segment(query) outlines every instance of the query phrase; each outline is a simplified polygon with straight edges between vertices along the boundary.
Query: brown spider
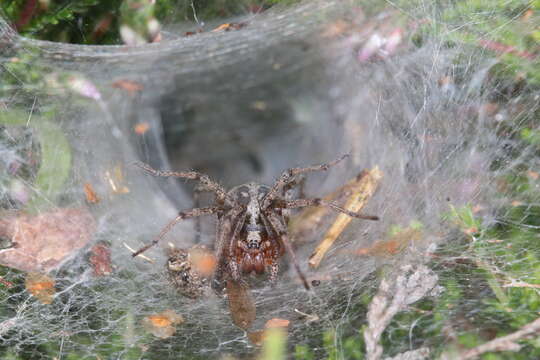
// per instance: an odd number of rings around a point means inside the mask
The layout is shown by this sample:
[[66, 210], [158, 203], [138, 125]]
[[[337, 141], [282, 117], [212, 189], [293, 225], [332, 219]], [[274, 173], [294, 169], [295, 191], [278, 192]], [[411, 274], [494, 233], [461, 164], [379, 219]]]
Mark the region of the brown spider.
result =
[[276, 284], [279, 267], [279, 258], [287, 252], [306, 289], [310, 290], [308, 283], [299, 266], [287, 232], [289, 209], [311, 206], [328, 206], [334, 210], [344, 213], [352, 217], [371, 220], [378, 220], [377, 216], [363, 215], [346, 210], [334, 203], [319, 198], [307, 199], [290, 199], [289, 191], [299, 183], [298, 175], [311, 172], [327, 170], [349, 156], [345, 155], [329, 163], [300, 168], [291, 168], [283, 172], [272, 187], [255, 183], [249, 183], [237, 186], [227, 192], [218, 184], [205, 175], [194, 171], [178, 172], [156, 170], [143, 163], [134, 163], [140, 168], [155, 176], [183, 178], [197, 180], [200, 184], [199, 190], [213, 192], [215, 196], [215, 206], [196, 208], [179, 212], [176, 218], [167, 224], [151, 243], [133, 253], [133, 258], [158, 243], [179, 221], [204, 215], [216, 214], [218, 219], [217, 236], [214, 248], [216, 254], [217, 264], [213, 285], [223, 288], [221, 283], [225, 274], [237, 282], [243, 282], [242, 274], [270, 272], [269, 279], [272, 285]]

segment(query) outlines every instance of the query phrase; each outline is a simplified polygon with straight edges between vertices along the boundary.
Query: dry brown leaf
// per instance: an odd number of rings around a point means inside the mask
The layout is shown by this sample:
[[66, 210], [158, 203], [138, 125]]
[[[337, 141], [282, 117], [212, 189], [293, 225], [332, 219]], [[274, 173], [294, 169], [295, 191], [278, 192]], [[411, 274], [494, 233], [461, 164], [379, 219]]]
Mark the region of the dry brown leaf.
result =
[[343, 20], [338, 20], [326, 26], [324, 30], [322, 31], [321, 36], [324, 38], [333, 38], [343, 34], [348, 31], [352, 30], [352, 24], [347, 22]]
[[176, 314], [174, 311], [169, 309], [157, 314], [146, 316], [142, 321], [144, 328], [149, 332], [155, 336], [163, 339], [171, 337], [176, 331], [176, 327], [175, 326], [184, 322], [184, 318], [180, 315]]
[[98, 203], [100, 200], [96, 193], [95, 192], [91, 184], [90, 183], [86, 183], [85, 185], [84, 183], [84, 190], [87, 202], [93, 204]]
[[115, 88], [121, 89], [126, 91], [132, 96], [136, 93], [141, 91], [145, 88], [144, 87], [143, 85], [137, 82], [132, 80], [122, 79], [123, 80], [118, 80], [114, 82], [113, 82], [112, 86]]
[[254, 331], [247, 334], [249, 341], [253, 344], [257, 346], [261, 346], [264, 342], [265, 339], [268, 335], [268, 331], [271, 329], [279, 329], [285, 332], [291, 322], [289, 320], [277, 318], [274, 318], [267, 321], [264, 327], [264, 330]]
[[263, 344], [266, 334], [264, 330], [258, 330], [260, 331], [256, 331], [247, 333], [247, 336], [250, 342], [255, 345], [257, 346], [261, 346]]
[[15, 245], [11, 248], [3, 249], [0, 253], [0, 264], [9, 267], [28, 272], [41, 272], [46, 273], [60, 266], [66, 259], [75, 254], [90, 241], [95, 231], [96, 225], [92, 216], [85, 208], [63, 208], [33, 216], [24, 214], [13, 213], [0, 215], [0, 237], [8, 239]]
[[92, 266], [94, 275], [99, 277], [100, 276], [106, 276], [112, 273], [111, 256], [110, 247], [103, 243], [99, 243], [92, 247], [90, 256], [89, 261]]
[[51, 304], [53, 301], [55, 293], [55, 283], [54, 279], [44, 274], [31, 272], [27, 276], [25, 280], [25, 286], [28, 292], [39, 300], [42, 304]]
[[265, 325], [266, 330], [267, 329], [272, 328], [286, 328], [289, 326], [290, 322], [290, 321], [286, 319], [274, 318], [269, 320], [268, 320]]
[[240, 23], [225, 23], [220, 25], [216, 28], [210, 31], [212, 32], [223, 31], [238, 30], [248, 25], [246, 24], [248, 23], [242, 22]]
[[252, 324], [256, 317], [256, 310], [254, 301], [248, 288], [228, 279], [227, 284], [227, 291], [229, 307], [232, 319], [234, 324], [242, 329], [247, 330]]
[[527, 172], [527, 176], [532, 179], [537, 181], [540, 176], [540, 174], [537, 172], [530, 170], [528, 171]]
[[369, 255], [383, 257], [397, 255], [405, 250], [411, 242], [419, 242], [422, 238], [422, 232], [418, 229], [410, 229], [410, 228], [399, 232], [386, 241], [380, 241], [376, 242], [370, 247], [356, 250], [356, 255]]

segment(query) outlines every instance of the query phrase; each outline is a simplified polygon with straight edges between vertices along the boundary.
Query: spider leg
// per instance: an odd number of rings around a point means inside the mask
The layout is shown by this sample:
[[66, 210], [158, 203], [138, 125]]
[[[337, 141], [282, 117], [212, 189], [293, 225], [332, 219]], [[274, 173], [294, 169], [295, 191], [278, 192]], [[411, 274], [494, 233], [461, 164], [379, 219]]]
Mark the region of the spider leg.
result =
[[[301, 198], [304, 197], [304, 193], [305, 177], [301, 176], [302, 177], [296, 177], [289, 183], [283, 187], [283, 191], [282, 198], [286, 200], [292, 200], [294, 197], [294, 192], [292, 191], [295, 187], [299, 186], [299, 192], [298, 196]], [[283, 209], [281, 214], [285, 217], [285, 221], [287, 224], [291, 215], [291, 211], [288, 209]]]
[[211, 180], [207, 175], [194, 171], [179, 172], [158, 170], [154, 169], [149, 165], [145, 163], [139, 162], [135, 162], [134, 165], [140, 168], [150, 174], [157, 177], [172, 177], [189, 179], [198, 181], [204, 188], [214, 193], [220, 202], [225, 202], [232, 205], [232, 202], [224, 188], [217, 183]]
[[245, 222], [248, 213], [244, 213], [238, 220], [233, 233], [229, 244], [228, 255], [228, 265], [230, 272], [230, 274], [233, 280], [239, 283], [241, 282], [240, 275], [240, 270], [236, 261], [234, 258], [235, 253], [235, 249], [237, 245], [238, 240], [238, 236]]
[[204, 208], [195, 208], [188, 211], [183, 211], [178, 213], [177, 217], [167, 224], [161, 231], [152, 241], [151, 243], [141, 248], [131, 255], [135, 257], [149, 249], [151, 247], [157, 244], [176, 224], [182, 220], [205, 215], [209, 215], [214, 213], [220, 209], [219, 207], [208, 207]]
[[347, 153], [339, 158], [333, 161], [327, 163], [300, 168], [291, 168], [284, 171], [280, 177], [275, 183], [270, 190], [263, 200], [262, 209], [268, 209], [272, 203], [272, 201], [282, 193], [284, 187], [293, 182], [296, 175], [312, 172], [319, 171], [326, 171], [331, 167], [337, 164], [349, 156]]
[[229, 211], [218, 218], [216, 235], [215, 252], [218, 263], [212, 283], [212, 288], [220, 293], [223, 288], [222, 280], [226, 266], [227, 254], [226, 252], [229, 248], [232, 241], [231, 234], [234, 230], [233, 229], [234, 220], [242, 213], [243, 209], [242, 207], [238, 206]]
[[[195, 209], [200, 207], [200, 194], [204, 192], [207, 192], [208, 190], [201, 186], [196, 186], [193, 192], [193, 199]], [[201, 221], [200, 217], [196, 217], [194, 231], [195, 229], [195, 237], [194, 242], [195, 244], [199, 244], [201, 239]]]
[[274, 261], [271, 266], [270, 269], [270, 273], [269, 280], [272, 286], [275, 286], [277, 282], [278, 278], [279, 268], [279, 263], [276, 258]]
[[328, 206], [334, 210], [356, 218], [368, 220], [379, 220], [379, 216], [370, 215], [366, 215], [353, 212], [345, 209], [332, 202], [319, 198], [315, 198], [311, 199], [300, 199], [280, 201], [274, 206], [287, 209], [297, 208], [311, 206]]
[[307, 281], [305, 276], [300, 268], [297, 260], [296, 255], [288, 238], [286, 225], [282, 222], [276, 214], [270, 213], [267, 215], [269, 221], [271, 225], [277, 233], [289, 256], [297, 272], [301, 279], [306, 290], [309, 290], [310, 288]]

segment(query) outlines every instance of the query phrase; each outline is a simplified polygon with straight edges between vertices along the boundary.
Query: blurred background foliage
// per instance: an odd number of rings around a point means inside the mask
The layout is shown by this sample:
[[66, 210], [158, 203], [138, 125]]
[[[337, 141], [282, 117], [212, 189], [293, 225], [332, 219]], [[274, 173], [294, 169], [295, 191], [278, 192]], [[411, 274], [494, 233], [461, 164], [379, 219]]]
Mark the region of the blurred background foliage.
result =
[[[1, 0], [0, 6], [15, 29], [22, 35], [38, 39], [70, 43], [89, 44], [122, 44], [119, 34], [119, 27], [122, 17], [122, 0]], [[259, 12], [279, 3], [290, 4], [296, 2], [295, 0], [176, 0], [145, 0], [138, 3], [147, 2], [155, 5], [154, 14], [162, 24], [176, 23], [196, 20], [205, 21], [218, 18], [225, 18], [242, 14]]]

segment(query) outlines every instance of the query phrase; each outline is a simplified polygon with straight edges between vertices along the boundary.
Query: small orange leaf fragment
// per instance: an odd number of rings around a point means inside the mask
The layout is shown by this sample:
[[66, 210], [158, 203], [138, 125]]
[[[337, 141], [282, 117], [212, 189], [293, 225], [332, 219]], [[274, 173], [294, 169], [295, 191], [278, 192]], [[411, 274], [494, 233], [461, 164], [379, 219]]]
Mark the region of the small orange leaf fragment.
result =
[[261, 346], [263, 344], [265, 336], [265, 331], [263, 330], [258, 330], [260, 331], [249, 332], [247, 335], [248, 338], [251, 343], [257, 346]]
[[115, 88], [121, 89], [126, 91], [132, 96], [136, 93], [141, 91], [144, 89], [143, 85], [137, 82], [132, 80], [122, 79], [123, 80], [118, 80], [114, 82], [113, 82], [112, 86]]
[[266, 330], [267, 329], [272, 328], [286, 328], [289, 326], [290, 322], [290, 321], [286, 319], [274, 318], [269, 320], [268, 320], [265, 325]]
[[44, 304], [51, 304], [54, 298], [55, 292], [55, 281], [50, 277], [44, 274], [38, 273], [29, 273], [26, 278], [25, 282], [25, 286], [28, 292], [35, 297]]
[[216, 28], [211, 31], [212, 32], [223, 31], [238, 30], [248, 25], [246, 24], [248, 23], [242, 22], [240, 23], [225, 23], [220, 25]]
[[92, 247], [90, 256], [89, 261], [92, 266], [94, 275], [99, 277], [100, 276], [106, 276], [112, 274], [111, 258], [111, 254], [109, 246], [103, 243], [99, 243]]
[[537, 172], [530, 170], [528, 171], [527, 172], [527, 176], [532, 179], [537, 181], [540, 176], [540, 174]]
[[91, 184], [89, 183], [85, 183], [84, 186], [84, 190], [87, 202], [90, 203], [94, 204], [99, 202], [100, 200], [94, 190]]
[[195, 247], [189, 250], [189, 258], [196, 272], [198, 272], [201, 276], [206, 277], [211, 276], [214, 272], [216, 268], [217, 264], [217, 260], [214, 254], [213, 254], [204, 248], [199, 247]]
[[138, 123], [134, 126], [134, 130], [136, 134], [141, 135], [145, 134], [150, 128], [150, 125], [146, 122], [140, 122], [142, 123]]
[[142, 321], [143, 325], [148, 332], [152, 333], [156, 337], [164, 339], [169, 337], [173, 335], [176, 331], [175, 325], [180, 324], [184, 322], [184, 318], [180, 315], [176, 314], [174, 311], [169, 309], [157, 314], [146, 316]]
[[247, 334], [249, 341], [253, 344], [260, 347], [268, 336], [270, 332], [278, 330], [283, 332], [285, 335], [286, 329], [290, 324], [289, 320], [277, 318], [274, 318], [267, 321], [264, 327], [264, 330], [254, 331]]

